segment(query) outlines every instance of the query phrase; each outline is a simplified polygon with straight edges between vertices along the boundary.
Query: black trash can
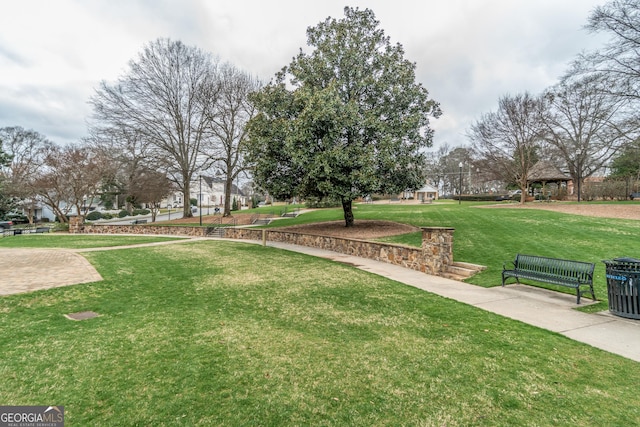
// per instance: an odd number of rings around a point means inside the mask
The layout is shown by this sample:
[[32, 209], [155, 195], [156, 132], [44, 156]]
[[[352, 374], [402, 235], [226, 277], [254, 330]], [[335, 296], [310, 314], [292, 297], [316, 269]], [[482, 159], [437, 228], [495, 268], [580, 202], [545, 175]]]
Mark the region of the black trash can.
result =
[[612, 260], [604, 260], [606, 267], [606, 273], [609, 307], [610, 312], [614, 314], [622, 317], [640, 320], [640, 259], [630, 258], [617, 258]]

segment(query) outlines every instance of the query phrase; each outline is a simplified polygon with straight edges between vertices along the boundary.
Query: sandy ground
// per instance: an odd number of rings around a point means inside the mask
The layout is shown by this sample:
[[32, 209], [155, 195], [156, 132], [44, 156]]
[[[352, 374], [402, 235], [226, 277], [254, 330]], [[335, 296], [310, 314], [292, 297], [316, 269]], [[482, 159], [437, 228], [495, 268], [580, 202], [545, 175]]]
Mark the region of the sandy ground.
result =
[[565, 213], [588, 216], [597, 217], [640, 220], [640, 203], [624, 204], [586, 204], [553, 202], [549, 203], [539, 202], [521, 204], [517, 203], [509, 203], [486, 206], [488, 208], [494, 207], [499, 208], [537, 209], [544, 210], [548, 210]]

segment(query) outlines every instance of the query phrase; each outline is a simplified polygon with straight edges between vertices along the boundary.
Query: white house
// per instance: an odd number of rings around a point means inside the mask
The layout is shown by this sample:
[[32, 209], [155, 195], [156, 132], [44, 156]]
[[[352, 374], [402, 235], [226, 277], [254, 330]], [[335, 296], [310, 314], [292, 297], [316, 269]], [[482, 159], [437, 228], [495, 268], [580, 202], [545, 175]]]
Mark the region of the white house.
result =
[[438, 190], [433, 186], [429, 184], [425, 184], [424, 186], [417, 190], [413, 192], [413, 199], [418, 200], [422, 202], [433, 200], [438, 200]]
[[[213, 208], [218, 207], [223, 208], [225, 199], [225, 179], [216, 177], [204, 176], [197, 176], [190, 184], [190, 195], [197, 200], [197, 205], [209, 210], [213, 213]], [[184, 203], [183, 192], [176, 192], [166, 198], [160, 205], [163, 206], [181, 207]], [[243, 192], [234, 184], [232, 184], [230, 201], [233, 202], [234, 197], [238, 200], [238, 204], [243, 206], [247, 204], [247, 198]]]

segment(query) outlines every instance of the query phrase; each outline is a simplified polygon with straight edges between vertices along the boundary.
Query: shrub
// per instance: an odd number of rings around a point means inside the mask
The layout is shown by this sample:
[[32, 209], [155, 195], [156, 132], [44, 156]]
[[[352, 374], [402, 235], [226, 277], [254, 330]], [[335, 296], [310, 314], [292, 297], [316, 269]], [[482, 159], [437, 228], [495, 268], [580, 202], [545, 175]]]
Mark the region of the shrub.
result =
[[58, 224], [57, 222], [54, 228], [53, 226], [53, 231], [68, 231], [69, 229], [69, 223], [62, 223], [58, 222]]
[[146, 209], [134, 209], [133, 214], [134, 215], [148, 215], [150, 212], [150, 210]]
[[252, 195], [251, 198], [251, 206], [255, 208], [256, 207], [257, 207], [260, 202], [260, 200], [257, 195]]
[[103, 217], [101, 213], [102, 212], [94, 211], [88, 214], [85, 219], [89, 221], [93, 221], [101, 219]]
[[[460, 196], [456, 195], [452, 198], [457, 201], [459, 197], [463, 201], [497, 201], [512, 200], [511, 196], [507, 194], [476, 194], [464, 195]], [[514, 199], [519, 195], [514, 195], [513, 198]]]
[[129, 212], [126, 210], [121, 210], [118, 214], [118, 216], [119, 218], [123, 218], [127, 216], [129, 216]]

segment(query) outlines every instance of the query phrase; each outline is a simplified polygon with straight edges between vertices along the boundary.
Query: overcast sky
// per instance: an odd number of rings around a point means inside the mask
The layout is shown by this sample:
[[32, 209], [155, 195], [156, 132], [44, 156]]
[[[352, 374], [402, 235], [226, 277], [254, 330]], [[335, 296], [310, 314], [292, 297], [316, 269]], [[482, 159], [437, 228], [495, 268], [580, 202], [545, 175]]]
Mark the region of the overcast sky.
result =
[[591, 10], [607, 0], [385, 0], [320, 0], [316, 1], [272, 0], [4, 0], [0, 5], [0, 127], [19, 126], [38, 131], [57, 143], [74, 142], [87, 135], [86, 124], [91, 112], [88, 100], [102, 79], [112, 83], [127, 70], [127, 64], [141, 52], [143, 45], [158, 38], [171, 38], [206, 50], [267, 82], [306, 44], [306, 29], [329, 17], [342, 18], [345, 5], [372, 9], [390, 41], [404, 45], [406, 58], [417, 64], [417, 79], [441, 105], [443, 116], [432, 122], [437, 146], [446, 143], [453, 147], [468, 144], [464, 133], [479, 116], [496, 108], [500, 96], [528, 91], [535, 94], [554, 84], [579, 52], [600, 47], [605, 38], [590, 34], [583, 29]]

